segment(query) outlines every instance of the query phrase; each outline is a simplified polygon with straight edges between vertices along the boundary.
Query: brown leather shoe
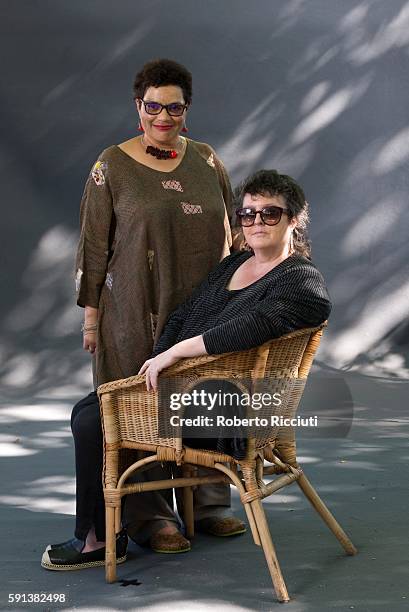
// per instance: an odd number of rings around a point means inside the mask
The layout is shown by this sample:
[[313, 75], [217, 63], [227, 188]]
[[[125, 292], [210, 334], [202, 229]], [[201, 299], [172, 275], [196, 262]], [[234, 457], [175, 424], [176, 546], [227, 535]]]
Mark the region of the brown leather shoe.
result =
[[191, 550], [190, 542], [179, 532], [171, 534], [164, 534], [156, 533], [152, 535], [149, 541], [150, 548], [158, 553], [167, 553], [167, 554], [187, 552]]
[[198, 531], [220, 537], [227, 537], [241, 534], [246, 532], [246, 528], [245, 523], [236, 517], [232, 517], [218, 518], [214, 517], [205, 518], [194, 523]]

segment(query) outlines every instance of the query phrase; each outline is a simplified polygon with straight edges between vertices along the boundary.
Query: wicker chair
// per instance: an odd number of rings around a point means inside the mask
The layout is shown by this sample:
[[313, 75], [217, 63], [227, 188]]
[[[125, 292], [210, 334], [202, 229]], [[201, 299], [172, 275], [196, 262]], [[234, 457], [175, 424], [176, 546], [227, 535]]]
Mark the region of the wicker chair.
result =
[[[120, 530], [121, 497], [128, 494], [171, 488], [183, 487], [184, 520], [188, 538], [194, 536], [193, 487], [200, 484], [226, 482], [236, 486], [245, 509], [255, 544], [262, 546], [278, 600], [282, 602], [290, 601], [272, 541], [261, 500], [295, 481], [348, 554], [352, 555], [357, 552], [354, 546], [309, 482], [296, 462], [294, 429], [290, 427], [277, 427], [256, 432], [248, 441], [245, 459], [238, 461], [231, 456], [213, 451], [193, 449], [183, 445], [181, 437], [162, 437], [158, 422], [158, 394], [146, 391], [144, 376], [134, 376], [102, 385], [98, 389], [104, 435], [104, 458], [103, 481], [106, 510], [106, 578], [109, 583], [116, 580], [115, 534]], [[178, 377], [184, 380], [197, 381], [204, 378], [250, 380], [255, 384], [266, 377], [287, 388], [287, 398], [280, 416], [291, 417], [295, 415], [312, 362], [325, 325], [297, 331], [247, 351], [182, 360], [162, 373], [160, 377]], [[156, 462], [173, 462], [182, 467], [182, 477], [157, 481], [125, 484], [128, 477], [136, 471], [149, 469]], [[122, 472], [120, 456], [124, 449], [136, 449], [154, 453], [136, 461]], [[214, 469], [214, 476], [198, 476], [196, 465]], [[263, 475], [273, 476], [274, 480], [265, 484]], [[265, 460], [273, 465], [265, 467]]]

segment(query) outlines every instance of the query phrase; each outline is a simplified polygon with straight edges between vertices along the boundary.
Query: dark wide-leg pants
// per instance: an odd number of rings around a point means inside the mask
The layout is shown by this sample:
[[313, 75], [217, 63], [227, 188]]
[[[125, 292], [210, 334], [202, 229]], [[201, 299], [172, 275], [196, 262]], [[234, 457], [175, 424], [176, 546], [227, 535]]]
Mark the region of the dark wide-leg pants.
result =
[[[94, 526], [97, 540], [105, 542], [105, 507], [102, 483], [103, 453], [103, 440], [98, 397], [95, 391], [80, 401], [74, 406], [71, 417], [71, 425], [75, 446], [76, 482], [76, 518], [75, 537], [85, 541], [89, 529]], [[173, 490], [140, 493], [130, 496], [125, 505], [124, 523], [133, 539], [139, 543], [144, 543], [151, 535], [169, 522], [180, 524], [173, 510]], [[220, 518], [229, 514], [230, 504], [230, 486], [223, 484], [198, 486], [194, 493], [195, 520], [211, 516]], [[140, 474], [136, 473], [132, 480], [140, 481], [166, 479], [171, 478], [172, 473], [170, 464], [164, 464]], [[208, 472], [205, 468], [201, 468], [204, 474]]]

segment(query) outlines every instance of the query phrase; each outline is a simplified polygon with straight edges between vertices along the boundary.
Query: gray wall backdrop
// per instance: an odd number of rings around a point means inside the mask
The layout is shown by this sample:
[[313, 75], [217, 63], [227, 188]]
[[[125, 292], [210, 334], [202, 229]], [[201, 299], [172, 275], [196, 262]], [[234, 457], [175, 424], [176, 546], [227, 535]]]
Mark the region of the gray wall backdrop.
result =
[[297, 178], [304, 185], [312, 212], [313, 258], [327, 279], [334, 306], [329, 328], [319, 354], [319, 362], [324, 369], [359, 369], [369, 374], [408, 377], [408, 237], [409, 81], [409, 3], [402, 0], [251, 0], [164, 0], [1, 1], [1, 77], [2, 133], [0, 157], [2, 195], [0, 380], [6, 397], [59, 387], [61, 394], [90, 385], [88, 360], [80, 347], [80, 310], [74, 305], [73, 258], [77, 235], [79, 201], [89, 169], [101, 149], [133, 136], [138, 123], [131, 96], [132, 77], [145, 61], [165, 55], [186, 64], [194, 75], [194, 102], [189, 115], [190, 137], [212, 144], [227, 165], [233, 184], [258, 167], [274, 167]]

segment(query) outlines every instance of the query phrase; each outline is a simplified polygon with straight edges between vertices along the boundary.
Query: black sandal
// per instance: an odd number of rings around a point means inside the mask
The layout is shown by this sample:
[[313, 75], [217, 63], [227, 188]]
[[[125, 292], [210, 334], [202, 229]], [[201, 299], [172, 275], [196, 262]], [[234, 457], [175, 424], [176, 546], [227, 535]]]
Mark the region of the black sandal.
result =
[[[63, 543], [48, 546], [42, 556], [41, 565], [44, 569], [62, 571], [82, 569], [92, 567], [105, 566], [105, 547], [86, 553], [81, 552], [85, 545], [85, 541], [74, 538]], [[122, 563], [127, 560], [126, 554], [128, 538], [124, 529], [116, 536], [116, 550], [117, 564]]]

